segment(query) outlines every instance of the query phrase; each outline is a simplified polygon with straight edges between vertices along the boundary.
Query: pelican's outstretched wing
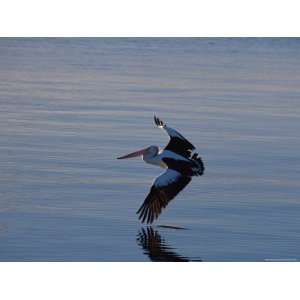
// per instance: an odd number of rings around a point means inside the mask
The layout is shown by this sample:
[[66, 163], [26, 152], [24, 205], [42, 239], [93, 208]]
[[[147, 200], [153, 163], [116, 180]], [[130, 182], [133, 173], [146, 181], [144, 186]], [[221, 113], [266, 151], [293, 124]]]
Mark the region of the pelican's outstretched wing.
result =
[[172, 169], [167, 169], [164, 173], [157, 177], [152, 186], [151, 189], [144, 202], [137, 212], [139, 215], [139, 219], [143, 222], [151, 223], [158, 217], [161, 212], [167, 205], [180, 191], [184, 189], [191, 180], [191, 177], [185, 176], [178, 172]]
[[178, 132], [176, 130], [169, 127], [161, 120], [155, 116], [154, 115], [154, 120], [155, 124], [160, 128], [163, 128], [168, 134], [170, 136], [170, 140], [164, 150], [169, 150], [182, 156], [188, 158], [191, 156], [191, 152], [196, 148], [191, 143]]

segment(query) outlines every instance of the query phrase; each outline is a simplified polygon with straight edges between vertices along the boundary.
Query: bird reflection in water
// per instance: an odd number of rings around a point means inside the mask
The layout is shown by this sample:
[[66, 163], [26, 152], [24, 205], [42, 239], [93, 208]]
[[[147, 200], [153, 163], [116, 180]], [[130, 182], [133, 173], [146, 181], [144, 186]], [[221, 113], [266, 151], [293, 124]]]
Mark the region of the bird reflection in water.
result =
[[150, 226], [146, 228], [141, 228], [140, 232], [138, 233], [137, 240], [138, 245], [141, 246], [144, 251], [144, 253], [148, 256], [151, 261], [158, 262], [178, 262], [199, 261], [203, 261], [199, 259], [191, 259], [187, 257], [181, 255], [175, 252], [174, 249], [167, 245], [165, 241], [161, 236], [158, 231]]

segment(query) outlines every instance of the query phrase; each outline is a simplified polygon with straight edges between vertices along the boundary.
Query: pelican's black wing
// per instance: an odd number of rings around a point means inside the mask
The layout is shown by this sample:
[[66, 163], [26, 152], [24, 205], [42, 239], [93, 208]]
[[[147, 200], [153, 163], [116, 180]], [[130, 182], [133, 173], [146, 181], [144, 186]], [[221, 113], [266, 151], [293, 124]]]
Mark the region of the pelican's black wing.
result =
[[191, 177], [185, 176], [177, 171], [172, 169], [168, 169], [164, 173], [157, 177], [152, 186], [151, 189], [144, 202], [137, 212], [139, 214], [139, 218], [142, 222], [151, 223], [159, 216], [163, 208], [165, 208], [170, 201], [181, 191], [184, 189], [191, 180]]
[[156, 125], [160, 128], [162, 128], [167, 132], [170, 137], [170, 140], [164, 150], [169, 150], [182, 156], [190, 159], [191, 153], [195, 148], [193, 144], [192, 144], [178, 132], [176, 130], [169, 127], [161, 120], [155, 116], [154, 117], [154, 121]]

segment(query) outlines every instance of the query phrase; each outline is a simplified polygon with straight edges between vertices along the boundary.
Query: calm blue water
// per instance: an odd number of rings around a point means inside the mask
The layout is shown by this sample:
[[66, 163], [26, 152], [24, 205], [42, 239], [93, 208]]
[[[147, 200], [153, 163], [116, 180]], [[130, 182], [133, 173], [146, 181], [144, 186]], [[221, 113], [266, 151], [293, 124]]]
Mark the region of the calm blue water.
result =
[[[299, 259], [300, 247], [300, 138], [300, 39], [149, 39], [94, 38], [90, 39], [14, 39], [0, 38], [0, 192], [0, 261], [143, 261], [173, 258], [188, 260], [219, 261], [261, 261], [267, 259]], [[153, 112], [177, 129], [197, 146], [206, 166], [205, 176], [196, 179], [171, 203], [151, 229], [141, 226], [135, 213], [143, 201], [155, 177], [161, 173], [161, 169], [145, 164], [141, 159], [118, 161], [116, 157], [152, 144], [163, 147], [168, 140], [164, 132], [153, 126]], [[187, 230], [178, 230], [157, 225], [174, 225]]]

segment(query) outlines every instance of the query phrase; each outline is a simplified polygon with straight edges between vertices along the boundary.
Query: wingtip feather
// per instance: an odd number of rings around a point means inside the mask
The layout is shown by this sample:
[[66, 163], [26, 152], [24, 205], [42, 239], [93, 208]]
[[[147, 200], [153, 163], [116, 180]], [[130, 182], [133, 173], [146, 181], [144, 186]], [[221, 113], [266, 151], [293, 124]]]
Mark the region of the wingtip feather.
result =
[[154, 116], [154, 121], [155, 125], [161, 128], [165, 127], [166, 126], [164, 122], [155, 115]]

